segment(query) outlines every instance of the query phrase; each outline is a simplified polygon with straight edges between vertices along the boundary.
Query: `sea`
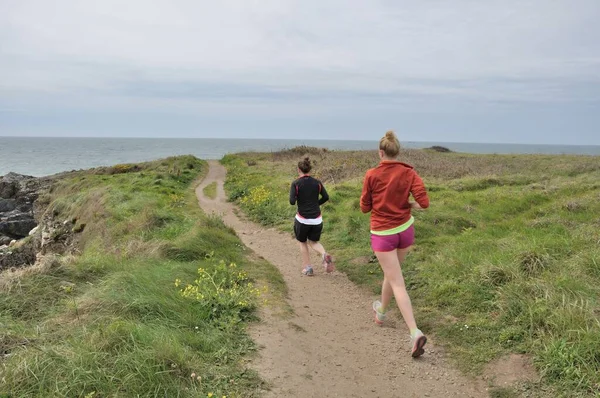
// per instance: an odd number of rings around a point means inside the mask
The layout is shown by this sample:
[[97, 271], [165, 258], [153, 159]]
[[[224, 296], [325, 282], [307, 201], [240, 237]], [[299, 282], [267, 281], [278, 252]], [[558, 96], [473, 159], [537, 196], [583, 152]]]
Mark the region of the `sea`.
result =
[[[221, 159], [225, 154], [248, 151], [265, 152], [276, 151], [301, 145], [323, 147], [333, 150], [356, 150], [377, 149], [378, 141], [327, 140], [249, 139], [189, 138], [126, 138], [8, 137], [0, 136], [0, 176], [12, 172], [39, 177], [55, 174], [60, 172], [126, 163], [134, 163], [178, 155], [190, 154], [203, 159]], [[426, 148], [436, 145], [443, 146], [457, 152], [484, 154], [564, 154], [600, 156], [600, 146], [501, 144], [430, 142], [405, 142], [401, 144], [408, 148]]]

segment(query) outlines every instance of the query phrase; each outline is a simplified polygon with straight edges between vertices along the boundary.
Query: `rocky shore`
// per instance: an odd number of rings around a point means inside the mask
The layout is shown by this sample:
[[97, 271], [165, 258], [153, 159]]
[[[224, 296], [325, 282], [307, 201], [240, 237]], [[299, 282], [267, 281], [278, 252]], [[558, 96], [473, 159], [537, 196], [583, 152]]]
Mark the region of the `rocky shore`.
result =
[[37, 225], [34, 215], [34, 204], [38, 197], [41, 186], [41, 180], [34, 177], [22, 175], [14, 173], [10, 173], [0, 178], [0, 246], [8, 245], [11, 241], [21, 239], [28, 236], [29, 234]]
[[26, 266], [34, 263], [37, 255], [44, 243], [43, 238], [42, 229], [48, 229], [47, 227], [38, 225], [44, 217], [45, 206], [39, 206], [38, 199], [51, 185], [53, 181], [53, 177], [46, 177], [38, 178], [9, 172], [6, 176], [0, 176], [0, 270]]

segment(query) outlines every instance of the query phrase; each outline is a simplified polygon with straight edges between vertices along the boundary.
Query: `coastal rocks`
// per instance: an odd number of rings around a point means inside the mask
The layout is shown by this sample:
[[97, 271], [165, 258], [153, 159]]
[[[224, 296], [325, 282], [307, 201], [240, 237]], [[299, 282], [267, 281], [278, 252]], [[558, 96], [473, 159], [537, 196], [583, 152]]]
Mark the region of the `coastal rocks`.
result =
[[35, 261], [35, 257], [38, 246], [35, 234], [30, 234], [38, 225], [36, 219], [34, 205], [42, 189], [50, 184], [51, 179], [45, 178], [41, 179], [9, 172], [6, 176], [0, 176], [0, 270], [8, 268], [31, 264]]
[[0, 178], [0, 238], [18, 239], [28, 236], [30, 231], [37, 226], [33, 212], [33, 205], [38, 196], [38, 192], [40, 185], [37, 178], [13, 173], [10, 173]]
[[448, 148], [441, 146], [434, 145], [434, 146], [428, 148], [424, 148], [427, 150], [431, 150], [436, 152], [447, 153], [451, 152], [453, 151]]
[[45, 255], [57, 255], [64, 254], [72, 250], [75, 237], [73, 222], [70, 220], [62, 222], [54, 219], [50, 211], [43, 215], [40, 225], [31, 230], [29, 236], [18, 241], [14, 240], [7, 245], [0, 245], [0, 271], [7, 269], [12, 269], [34, 264], [36, 260], [36, 256]]
[[67, 220], [57, 219], [58, 213], [48, 210], [49, 203], [43, 198], [48, 198], [48, 193], [52, 192], [52, 186], [62, 175], [38, 178], [10, 173], [4, 176], [0, 176], [0, 270], [13, 269], [30, 265], [36, 263], [36, 257], [48, 255], [59, 255], [67, 253], [74, 249], [77, 234], [83, 231], [85, 227], [84, 223], [77, 224], [77, 218]]
[[16, 201], [15, 199], [4, 199], [0, 198], [0, 213], [7, 212], [9, 212], [15, 210], [17, 206]]
[[22, 238], [28, 236], [30, 231], [37, 226], [37, 222], [34, 219], [32, 213], [18, 213], [14, 214], [5, 215], [0, 222], [0, 234], [1, 234], [7, 237]]

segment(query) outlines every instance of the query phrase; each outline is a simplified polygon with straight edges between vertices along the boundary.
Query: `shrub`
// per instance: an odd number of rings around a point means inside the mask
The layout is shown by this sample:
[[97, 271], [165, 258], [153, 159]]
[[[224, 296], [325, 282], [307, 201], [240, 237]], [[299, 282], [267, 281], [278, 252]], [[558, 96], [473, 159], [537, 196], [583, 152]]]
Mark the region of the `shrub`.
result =
[[[235, 263], [227, 263], [222, 260], [211, 265], [206, 268], [198, 268], [198, 277], [191, 283], [185, 285], [179, 292], [182, 296], [195, 302], [206, 310], [209, 318], [229, 318], [228, 321], [237, 321], [245, 319], [256, 308], [261, 291], [253, 285], [245, 272], [240, 270]], [[175, 287], [183, 286], [181, 279], [176, 279]]]

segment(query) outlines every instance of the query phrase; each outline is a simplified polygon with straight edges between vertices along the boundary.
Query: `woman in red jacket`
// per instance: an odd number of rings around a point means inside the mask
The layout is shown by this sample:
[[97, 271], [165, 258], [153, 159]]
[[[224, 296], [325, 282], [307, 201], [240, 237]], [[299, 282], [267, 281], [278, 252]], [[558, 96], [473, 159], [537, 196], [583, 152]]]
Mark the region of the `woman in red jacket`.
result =
[[[423, 355], [427, 337], [418, 329], [413, 313], [412, 304], [407, 292], [401, 269], [401, 265], [414, 241], [414, 219], [411, 214], [411, 209], [426, 209], [429, 205], [429, 199], [422, 180], [412, 167], [397, 160], [400, 148], [400, 144], [394, 132], [388, 131], [380, 141], [379, 148], [380, 164], [375, 168], [368, 170], [365, 176], [360, 204], [363, 213], [371, 212], [370, 228], [371, 232], [371, 245], [384, 273], [381, 300], [373, 303], [376, 323], [381, 325], [385, 318], [387, 309], [393, 295], [410, 331], [412, 344], [411, 356], [415, 358]], [[411, 193], [415, 201], [409, 201]]]

